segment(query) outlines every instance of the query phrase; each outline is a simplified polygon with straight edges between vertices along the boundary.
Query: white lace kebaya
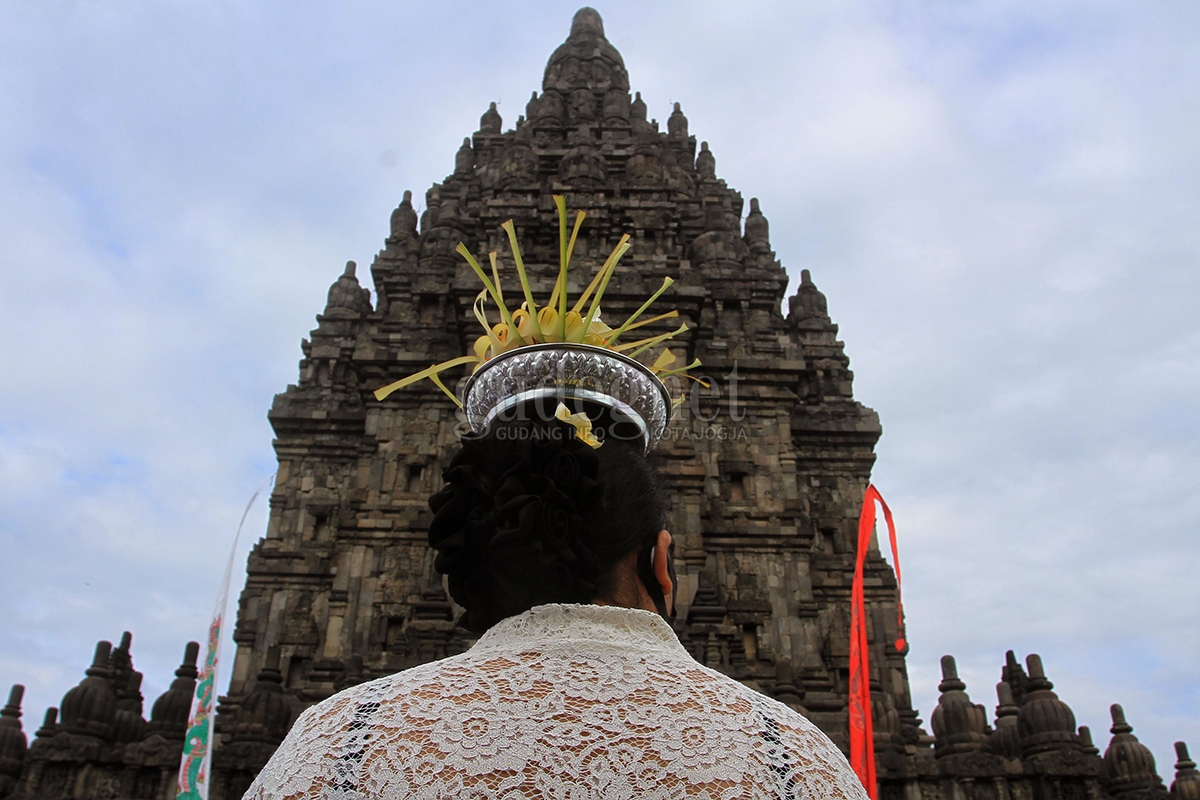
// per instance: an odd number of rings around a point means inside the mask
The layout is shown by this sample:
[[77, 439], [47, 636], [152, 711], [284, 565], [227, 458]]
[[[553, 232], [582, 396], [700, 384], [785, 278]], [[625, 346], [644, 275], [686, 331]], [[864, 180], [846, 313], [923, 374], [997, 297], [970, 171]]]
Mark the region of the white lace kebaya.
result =
[[695, 662], [660, 616], [641, 610], [602, 605], [543, 605], [494, 625], [468, 652], [348, 689], [306, 711], [245, 795], [248, 800], [466, 798], [573, 800], [645, 798], [839, 798], [865, 800], [865, 792], [843, 756], [822, 732], [795, 711]]

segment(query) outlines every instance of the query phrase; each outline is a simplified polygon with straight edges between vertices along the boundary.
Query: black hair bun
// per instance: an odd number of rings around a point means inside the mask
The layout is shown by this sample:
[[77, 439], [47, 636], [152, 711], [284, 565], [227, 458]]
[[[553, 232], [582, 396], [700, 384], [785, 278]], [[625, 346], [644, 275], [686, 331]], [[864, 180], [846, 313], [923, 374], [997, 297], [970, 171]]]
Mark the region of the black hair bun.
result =
[[[429, 529], [429, 544], [437, 551], [435, 569], [448, 577], [450, 596], [468, 611], [462, 623], [472, 631], [484, 631], [499, 620], [547, 602], [590, 602], [601, 565], [589, 540], [587, 522], [601, 511], [600, 463], [596, 451], [574, 437], [571, 426], [555, 421], [546, 426], [501, 429], [484, 437], [467, 439], [443, 475], [445, 486], [429, 499], [434, 518]], [[506, 431], [525, 431], [521, 437], [497, 435]]]

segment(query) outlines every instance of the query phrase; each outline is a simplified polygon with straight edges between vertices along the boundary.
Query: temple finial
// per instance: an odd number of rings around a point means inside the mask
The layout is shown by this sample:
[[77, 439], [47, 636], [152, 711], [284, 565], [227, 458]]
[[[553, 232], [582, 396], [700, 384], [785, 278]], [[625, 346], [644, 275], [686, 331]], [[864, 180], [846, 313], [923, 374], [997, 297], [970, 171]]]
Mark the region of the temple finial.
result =
[[597, 35], [601, 37], [605, 36], [602, 17], [596, 10], [590, 7], [582, 7], [574, 15], [569, 36], [571, 38], [588, 34]]
[[715, 158], [709, 148], [708, 141], [701, 142], [701, 149], [696, 158], [696, 169], [702, 178], [710, 179], [715, 178]]
[[688, 120], [681, 110], [681, 104], [675, 101], [673, 110], [668, 119], [668, 134], [672, 137], [687, 138], [688, 132]]
[[490, 134], [500, 134], [502, 126], [502, 119], [497, 109], [497, 103], [493, 101], [489, 105], [488, 110], [481, 116], [479, 132]]

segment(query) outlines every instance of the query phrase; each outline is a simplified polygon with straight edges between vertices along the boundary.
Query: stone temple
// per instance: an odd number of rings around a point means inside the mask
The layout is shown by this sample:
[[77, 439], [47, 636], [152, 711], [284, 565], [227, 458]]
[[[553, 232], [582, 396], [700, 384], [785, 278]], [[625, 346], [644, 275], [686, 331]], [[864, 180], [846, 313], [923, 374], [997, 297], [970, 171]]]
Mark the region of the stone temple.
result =
[[[701, 360], [714, 388], [693, 390], [658, 450], [670, 488], [680, 581], [678, 635], [696, 659], [800, 710], [846, 749], [849, 615], [857, 520], [881, 430], [877, 414], [852, 398], [852, 374], [823, 296], [805, 270], [795, 295], [785, 298], [788, 274], [774, 255], [763, 210], [717, 176], [715, 154], [692, 134], [679, 103], [661, 126], [631, 87], [622, 57], [606, 38], [599, 13], [585, 7], [575, 15], [568, 39], [554, 51], [523, 115], [506, 131], [494, 103], [455, 154], [453, 173], [428, 190], [420, 220], [406, 191], [370, 270], [375, 296], [361, 286], [353, 262], [334, 283], [310, 339], [303, 341], [299, 380], [276, 397], [270, 413], [279, 465], [267, 532], [250, 557], [237, 620], [232, 680], [218, 710], [212, 800], [239, 797], [303, 709], [345, 687], [465, 650], [472, 642], [432, 565], [426, 505], [462, 429], [458, 408], [436, 388], [422, 383], [375, 402], [372, 390], [469, 349], [479, 331], [470, 309], [479, 285], [455, 246], [510, 258], [500, 224], [513, 218], [539, 297], [548, 296], [558, 260], [553, 193], [587, 213], [573, 265], [572, 297], [581, 290], [624, 232], [635, 242], [605, 294], [605, 318], [622, 320], [669, 276], [678, 281], [658, 305], [677, 309], [691, 330], [674, 340], [678, 355]], [[912, 705], [904, 655], [893, 647], [898, 632], [895, 576], [874, 545], [866, 560], [867, 621], [880, 795], [891, 800], [1084, 800], [1167, 797], [1152, 756], [1114, 705], [1111, 741], [1103, 755], [1046, 678], [1037, 654], [1021, 665], [1010, 652], [1000, 672], [995, 716], [970, 699], [950, 657], [943, 658], [942, 696], [925, 729]], [[190, 643], [171, 689], [155, 701], [146, 721], [128, 633], [115, 648], [101, 641], [85, 679], [48, 712], [29, 745], [22, 729], [19, 685], [0, 714], [0, 798], [172, 798], [198, 653]], [[1171, 796], [1200, 800], [1200, 776], [1181, 742]]]

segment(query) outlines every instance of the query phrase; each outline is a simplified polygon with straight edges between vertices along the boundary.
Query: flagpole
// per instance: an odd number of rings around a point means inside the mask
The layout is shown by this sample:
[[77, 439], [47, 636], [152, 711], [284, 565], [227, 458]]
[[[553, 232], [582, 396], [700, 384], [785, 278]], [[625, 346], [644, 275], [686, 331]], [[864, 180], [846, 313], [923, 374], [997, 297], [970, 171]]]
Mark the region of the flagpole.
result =
[[188, 720], [177, 783], [176, 800], [207, 800], [209, 795], [212, 754], [212, 726], [216, 695], [217, 675], [223, 625], [234, 563], [242, 530], [249, 513], [261, 493], [274, 480], [276, 473], [272, 473], [255, 491], [246, 506], [238, 526], [223, 576], [208, 633], [206, 655], [200, 670]]

